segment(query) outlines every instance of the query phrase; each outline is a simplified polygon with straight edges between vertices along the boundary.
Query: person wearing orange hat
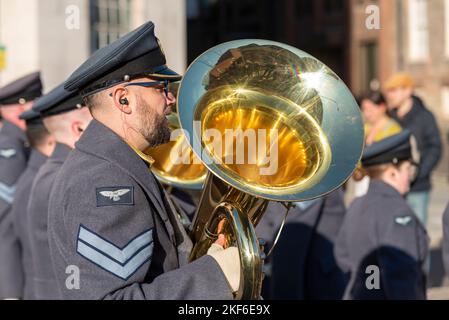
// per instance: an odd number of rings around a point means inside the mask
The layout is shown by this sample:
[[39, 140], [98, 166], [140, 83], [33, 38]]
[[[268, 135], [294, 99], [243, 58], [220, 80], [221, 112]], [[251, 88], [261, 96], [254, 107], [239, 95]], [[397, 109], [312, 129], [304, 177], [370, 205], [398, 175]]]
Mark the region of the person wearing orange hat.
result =
[[441, 145], [440, 134], [434, 117], [430, 110], [426, 108], [422, 100], [414, 94], [415, 87], [415, 83], [412, 77], [406, 73], [398, 73], [393, 75], [385, 82], [383, 87], [386, 95], [388, 107], [392, 117], [404, 128], [409, 129], [416, 138], [419, 151], [421, 155], [420, 165], [418, 177], [411, 187], [410, 191], [407, 196], [407, 201], [424, 225], [426, 226], [428, 205], [431, 187], [430, 176], [439, 161], [441, 154]]

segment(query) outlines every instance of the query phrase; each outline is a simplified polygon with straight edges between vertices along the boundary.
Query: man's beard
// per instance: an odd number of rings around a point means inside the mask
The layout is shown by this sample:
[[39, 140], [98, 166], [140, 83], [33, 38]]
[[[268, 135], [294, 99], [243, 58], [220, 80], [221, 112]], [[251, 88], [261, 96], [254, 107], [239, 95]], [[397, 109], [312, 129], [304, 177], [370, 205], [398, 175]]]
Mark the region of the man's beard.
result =
[[167, 124], [165, 115], [159, 115], [150, 105], [145, 102], [142, 98], [138, 97], [137, 106], [137, 110], [141, 123], [140, 128], [140, 132], [150, 145], [149, 147], [155, 147], [159, 145], [164, 144], [170, 141], [170, 136], [171, 132]]

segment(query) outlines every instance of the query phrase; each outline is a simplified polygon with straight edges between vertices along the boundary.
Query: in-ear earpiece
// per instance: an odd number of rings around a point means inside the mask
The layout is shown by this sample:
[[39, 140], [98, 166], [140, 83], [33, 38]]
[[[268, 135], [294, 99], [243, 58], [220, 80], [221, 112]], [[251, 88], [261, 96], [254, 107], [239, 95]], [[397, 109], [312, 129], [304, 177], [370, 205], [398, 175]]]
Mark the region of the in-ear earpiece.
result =
[[124, 105], [128, 105], [129, 103], [127, 99], [128, 98], [124, 98], [119, 100], [120, 104]]

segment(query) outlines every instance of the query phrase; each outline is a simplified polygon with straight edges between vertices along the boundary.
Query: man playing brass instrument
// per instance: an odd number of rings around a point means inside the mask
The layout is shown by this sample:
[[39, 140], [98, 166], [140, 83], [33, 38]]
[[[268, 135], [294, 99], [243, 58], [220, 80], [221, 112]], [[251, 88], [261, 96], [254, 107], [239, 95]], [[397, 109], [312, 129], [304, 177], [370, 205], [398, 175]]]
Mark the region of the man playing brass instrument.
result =
[[[64, 164], [55, 182], [50, 200], [49, 213], [49, 242], [59, 290], [66, 299], [232, 299], [232, 293], [238, 289], [240, 274], [240, 262], [237, 247], [223, 248], [224, 240], [221, 236], [205, 256], [191, 263], [186, 263], [192, 244], [174, 213], [173, 206], [160, 185], [147, 168], [151, 160], [143, 152], [146, 148], [168, 142], [170, 135], [165, 116], [169, 113], [169, 105], [175, 103], [175, 98], [166, 90], [168, 82], [182, 78], [165, 65], [165, 57], [158, 41], [154, 34], [154, 24], [149, 22], [97, 52], [77, 70], [72, 75], [65, 83], [65, 89], [70, 91], [79, 90], [84, 97], [94, 119], [87, 128]], [[79, 270], [79, 286], [68, 284], [66, 270], [75, 265]]]

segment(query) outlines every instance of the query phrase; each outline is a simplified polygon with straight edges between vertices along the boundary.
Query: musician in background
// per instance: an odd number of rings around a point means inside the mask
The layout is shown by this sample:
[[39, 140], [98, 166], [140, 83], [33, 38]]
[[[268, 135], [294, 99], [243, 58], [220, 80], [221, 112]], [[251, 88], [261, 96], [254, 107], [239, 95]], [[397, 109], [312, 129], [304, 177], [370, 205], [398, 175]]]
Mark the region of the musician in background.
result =
[[27, 299], [32, 299], [34, 296], [32, 283], [33, 279], [33, 269], [31, 257], [31, 250], [30, 233], [28, 227], [28, 222], [27, 209], [30, 197], [32, 184], [35, 177], [38, 171], [48, 158], [55, 148], [55, 140], [45, 127], [39, 113], [29, 110], [19, 116], [26, 122], [26, 132], [27, 140], [31, 149], [29, 158], [26, 169], [20, 177], [16, 185], [15, 197], [12, 204], [11, 213], [13, 219], [14, 233], [19, 243], [20, 249], [21, 263], [15, 266], [16, 274], [20, 273], [23, 278], [23, 283], [18, 282], [17, 285], [22, 285], [21, 290], [20, 298]]
[[[314, 200], [296, 203], [290, 210], [276, 246], [271, 256], [267, 258], [265, 265], [265, 276], [262, 295], [265, 299], [279, 299], [336, 300], [341, 299], [345, 285], [342, 272], [336, 263], [333, 250], [336, 237], [339, 231], [346, 211], [343, 198], [343, 192], [341, 188], [321, 198]], [[285, 208], [282, 204], [275, 202], [270, 202], [267, 211], [256, 228], [257, 235], [266, 241], [266, 246], [268, 250], [272, 247], [275, 239], [285, 215]]]
[[14, 199], [17, 181], [26, 168], [29, 155], [29, 150], [25, 132], [26, 125], [24, 120], [19, 119], [20, 114], [30, 109], [35, 99], [42, 95], [42, 84], [39, 71], [20, 78], [0, 88], [0, 112], [2, 117], [0, 135], [0, 299], [21, 298], [23, 287], [23, 274], [18, 267], [21, 263], [20, 248], [13, 226], [13, 218], [11, 214], [11, 205]]
[[364, 169], [371, 179], [367, 194], [354, 200], [349, 208], [336, 241], [335, 250], [335, 255], [339, 265], [345, 273], [348, 282], [343, 299], [365, 300], [370, 299], [426, 299], [426, 278], [425, 267], [428, 256], [429, 240], [424, 226], [404, 199], [404, 195], [409, 191], [411, 183], [416, 176], [417, 149], [407, 129], [398, 134], [372, 144], [363, 151], [362, 164]]
[[32, 269], [32, 283], [33, 299], [42, 300], [53, 300], [61, 298], [55, 282], [48, 241], [48, 207], [51, 190], [57, 175], [65, 160], [92, 118], [87, 108], [82, 104], [82, 100], [77, 92], [69, 93], [60, 85], [36, 101], [32, 110], [39, 113], [45, 126], [55, 139], [56, 145], [48, 160], [41, 166], [30, 186], [31, 191], [30, 199], [26, 209], [26, 219], [30, 242], [30, 262]]

